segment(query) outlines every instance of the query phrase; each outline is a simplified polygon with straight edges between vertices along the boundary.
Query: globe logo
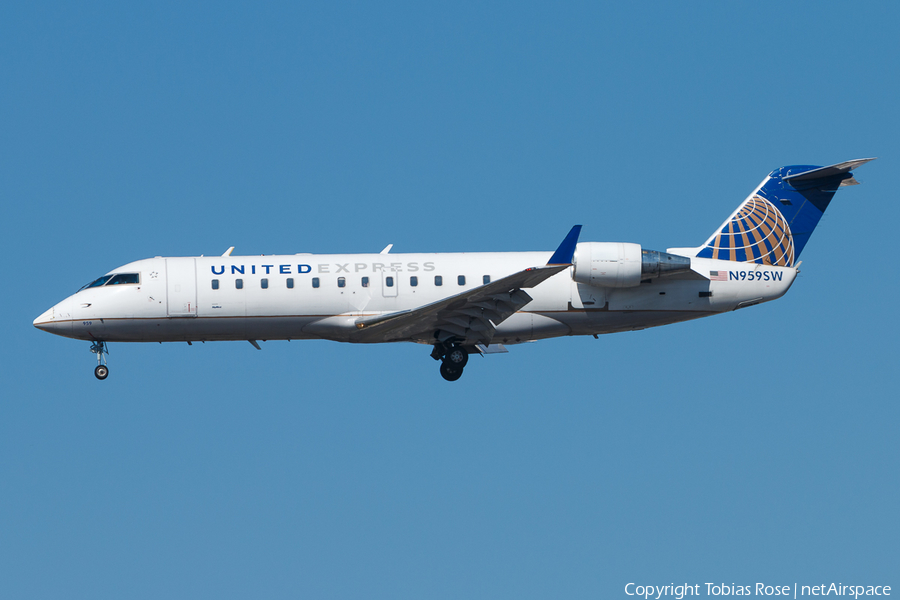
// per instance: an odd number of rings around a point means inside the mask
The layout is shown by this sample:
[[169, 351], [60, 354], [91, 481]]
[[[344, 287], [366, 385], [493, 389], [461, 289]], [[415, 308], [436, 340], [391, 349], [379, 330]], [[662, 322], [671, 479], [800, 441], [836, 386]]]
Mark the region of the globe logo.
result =
[[760, 264], [780, 266], [792, 266], [794, 262], [794, 250], [791, 231], [785, 219], [772, 203], [758, 195], [754, 195], [744, 204], [707, 247], [712, 250], [712, 258], [716, 259], [743, 262], [754, 262]]

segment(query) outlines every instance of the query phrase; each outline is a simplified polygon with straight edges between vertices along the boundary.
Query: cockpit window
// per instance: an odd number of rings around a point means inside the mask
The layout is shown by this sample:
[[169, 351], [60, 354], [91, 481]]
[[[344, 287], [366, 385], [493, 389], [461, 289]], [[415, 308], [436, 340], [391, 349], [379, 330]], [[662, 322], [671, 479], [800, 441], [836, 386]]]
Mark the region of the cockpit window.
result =
[[101, 277], [90, 283], [82, 287], [79, 291], [85, 289], [99, 287], [105, 284], [109, 279], [113, 277], [113, 275], [106, 275]]
[[117, 274], [105, 275], [82, 287], [79, 291], [90, 288], [100, 287], [106, 285], [131, 284], [140, 284], [140, 273], [121, 273]]
[[113, 276], [113, 278], [106, 285], [132, 284], [140, 284], [140, 278], [139, 273], [121, 273]]

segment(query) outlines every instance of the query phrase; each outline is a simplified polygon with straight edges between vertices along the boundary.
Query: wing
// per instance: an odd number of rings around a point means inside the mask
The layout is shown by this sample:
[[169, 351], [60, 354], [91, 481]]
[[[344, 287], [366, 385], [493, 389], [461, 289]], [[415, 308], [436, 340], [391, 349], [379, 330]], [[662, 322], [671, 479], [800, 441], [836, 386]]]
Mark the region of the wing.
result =
[[556, 274], [570, 267], [581, 228], [575, 225], [546, 265], [527, 269], [489, 283], [412, 310], [401, 311], [375, 317], [361, 318], [356, 321], [357, 330], [351, 336], [352, 341], [363, 342], [385, 342], [414, 339], [433, 340], [445, 341], [452, 338], [457, 338], [469, 344], [481, 343], [489, 344], [498, 325], [530, 302], [533, 298], [524, 290], [536, 286]]

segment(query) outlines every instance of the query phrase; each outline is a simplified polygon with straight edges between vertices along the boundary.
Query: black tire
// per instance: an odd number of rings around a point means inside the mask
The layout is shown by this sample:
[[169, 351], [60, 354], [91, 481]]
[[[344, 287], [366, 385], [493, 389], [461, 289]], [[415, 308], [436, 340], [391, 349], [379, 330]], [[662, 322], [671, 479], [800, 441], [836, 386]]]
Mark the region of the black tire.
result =
[[458, 345], [453, 345], [444, 358], [444, 363], [453, 369], [463, 369], [466, 365], [468, 361], [468, 354], [465, 349]]
[[95, 377], [99, 380], [104, 380], [108, 377], [109, 371], [108, 367], [104, 365], [99, 365], [95, 368], [94, 373]]
[[448, 381], [455, 381], [459, 379], [463, 373], [463, 369], [456, 369], [450, 366], [446, 363], [442, 363], [440, 369], [440, 373], [443, 378]]

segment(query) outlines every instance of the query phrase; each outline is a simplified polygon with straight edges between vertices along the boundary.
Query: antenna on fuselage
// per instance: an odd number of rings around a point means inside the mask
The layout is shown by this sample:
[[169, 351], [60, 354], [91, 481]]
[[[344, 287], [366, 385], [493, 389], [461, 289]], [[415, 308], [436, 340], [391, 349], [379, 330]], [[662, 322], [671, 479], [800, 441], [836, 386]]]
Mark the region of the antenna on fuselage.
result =
[[389, 253], [393, 246], [393, 244], [389, 244], [378, 254], [383, 254], [381, 255], [387, 254]]

